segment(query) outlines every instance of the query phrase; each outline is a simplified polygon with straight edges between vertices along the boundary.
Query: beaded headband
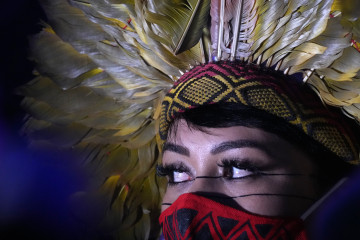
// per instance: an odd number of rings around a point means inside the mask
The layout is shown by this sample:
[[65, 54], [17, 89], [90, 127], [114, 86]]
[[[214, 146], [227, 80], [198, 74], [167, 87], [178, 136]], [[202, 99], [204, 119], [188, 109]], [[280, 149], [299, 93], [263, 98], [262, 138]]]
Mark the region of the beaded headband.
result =
[[331, 111], [323, 105], [316, 95], [311, 90], [304, 86], [300, 86], [296, 81], [291, 81], [288, 76], [283, 75], [270, 70], [263, 69], [258, 66], [245, 64], [240, 62], [222, 61], [223, 62], [211, 63], [195, 67], [190, 71], [185, 73], [167, 94], [162, 104], [162, 110], [160, 118], [160, 128], [159, 132], [162, 140], [166, 140], [169, 126], [174, 119], [183, 112], [200, 106], [224, 102], [229, 102], [238, 103], [258, 109], [280, 118], [299, 129], [307, 135], [344, 160], [355, 163], [358, 161], [358, 148], [350, 131], [342, 125], [340, 120], [343, 116]]

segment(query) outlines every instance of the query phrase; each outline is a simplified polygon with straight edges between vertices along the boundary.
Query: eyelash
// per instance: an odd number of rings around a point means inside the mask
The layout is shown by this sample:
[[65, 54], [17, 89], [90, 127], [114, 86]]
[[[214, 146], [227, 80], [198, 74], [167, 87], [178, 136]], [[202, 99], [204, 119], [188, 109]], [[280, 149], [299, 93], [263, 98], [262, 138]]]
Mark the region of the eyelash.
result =
[[[240, 159], [222, 159], [221, 164], [216, 164], [223, 169], [223, 177], [227, 180], [235, 180], [242, 179], [250, 177], [254, 177], [265, 174], [259, 170], [250, 160], [244, 159], [238, 160]], [[186, 180], [177, 182], [174, 179], [174, 173], [184, 173], [191, 177], [189, 168], [182, 163], [162, 165], [156, 165], [156, 174], [161, 177], [168, 177], [168, 186], [172, 186], [189, 181], [190, 180]], [[238, 170], [239, 177], [234, 177], [234, 168]]]
[[[220, 167], [223, 168], [223, 174], [225, 179], [230, 180], [242, 179], [250, 177], [254, 177], [259, 175], [263, 175], [264, 173], [259, 170], [250, 160], [244, 159], [239, 160], [237, 159], [223, 159], [220, 164], [216, 164]], [[234, 178], [235, 177], [225, 176], [227, 171], [228, 172], [232, 173], [233, 169], [234, 168], [238, 169], [241, 171], [246, 171], [250, 173], [245, 176]]]
[[168, 179], [168, 185], [171, 186], [181, 183], [187, 182], [185, 181], [175, 182], [174, 179], [174, 172], [184, 173], [188, 173], [186, 174], [190, 175], [190, 169], [187, 167], [182, 163], [177, 163], [179, 164], [158, 165], [156, 167], [156, 174], [161, 177], [167, 177]]

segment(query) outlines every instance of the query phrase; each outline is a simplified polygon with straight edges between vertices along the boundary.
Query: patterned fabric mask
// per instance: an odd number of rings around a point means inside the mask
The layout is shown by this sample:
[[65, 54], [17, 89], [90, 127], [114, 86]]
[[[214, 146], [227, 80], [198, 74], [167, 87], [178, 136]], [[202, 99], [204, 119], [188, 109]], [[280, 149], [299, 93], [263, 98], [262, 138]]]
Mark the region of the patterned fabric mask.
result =
[[182, 195], [168, 208], [161, 214], [159, 220], [163, 230], [163, 235], [165, 239], [218, 239], [232, 239], [249, 240], [256, 239], [263, 240], [267, 239], [286, 240], [307, 240], [304, 228], [304, 224], [302, 220], [295, 218], [266, 217], [250, 213], [227, 206], [202, 196], [197, 195], [193, 193], [187, 193]]

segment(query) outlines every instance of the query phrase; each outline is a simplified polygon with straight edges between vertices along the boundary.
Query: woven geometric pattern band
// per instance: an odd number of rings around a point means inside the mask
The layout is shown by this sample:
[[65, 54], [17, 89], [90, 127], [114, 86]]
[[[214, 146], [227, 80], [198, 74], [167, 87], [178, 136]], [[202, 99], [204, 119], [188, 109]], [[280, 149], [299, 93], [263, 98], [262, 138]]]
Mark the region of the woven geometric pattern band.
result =
[[358, 151], [354, 140], [350, 131], [341, 125], [341, 115], [331, 111], [324, 106], [319, 99], [311, 90], [282, 74], [269, 70], [263, 69], [258, 66], [238, 62], [220, 61], [222, 62], [210, 63], [194, 67], [192, 70], [186, 73], [175, 83], [173, 87], [164, 98], [160, 120], [160, 139], [166, 140], [169, 126], [176, 116], [189, 109], [204, 105], [222, 102], [231, 102], [241, 104], [259, 109], [285, 120], [292, 125], [300, 129], [307, 135], [311, 137], [344, 160], [354, 163], [358, 160]]

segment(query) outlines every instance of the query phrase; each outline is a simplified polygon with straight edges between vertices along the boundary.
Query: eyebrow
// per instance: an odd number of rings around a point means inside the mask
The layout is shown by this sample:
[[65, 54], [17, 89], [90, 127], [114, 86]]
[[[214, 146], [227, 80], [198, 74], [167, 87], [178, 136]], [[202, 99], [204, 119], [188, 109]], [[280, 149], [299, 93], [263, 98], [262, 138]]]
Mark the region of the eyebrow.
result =
[[[264, 152], [270, 156], [272, 156], [273, 155], [271, 151], [263, 144], [256, 141], [246, 140], [238, 140], [236, 141], [230, 141], [221, 143], [213, 148], [211, 151], [212, 156], [213, 155], [227, 151], [232, 149], [241, 148], [256, 148]], [[185, 156], [190, 156], [190, 151], [185, 147], [171, 143], [165, 143], [163, 146], [163, 152], [168, 151], [174, 152]]]
[[239, 140], [235, 141], [230, 141], [221, 143], [213, 148], [211, 151], [211, 154], [216, 154], [233, 149], [240, 148], [256, 148], [262, 151], [271, 156], [272, 155], [273, 155], [271, 151], [263, 144], [256, 141], [248, 140]]
[[165, 143], [163, 146], [163, 152], [168, 151], [174, 152], [182, 155], [189, 156], [190, 156], [190, 151], [185, 147], [171, 143]]

